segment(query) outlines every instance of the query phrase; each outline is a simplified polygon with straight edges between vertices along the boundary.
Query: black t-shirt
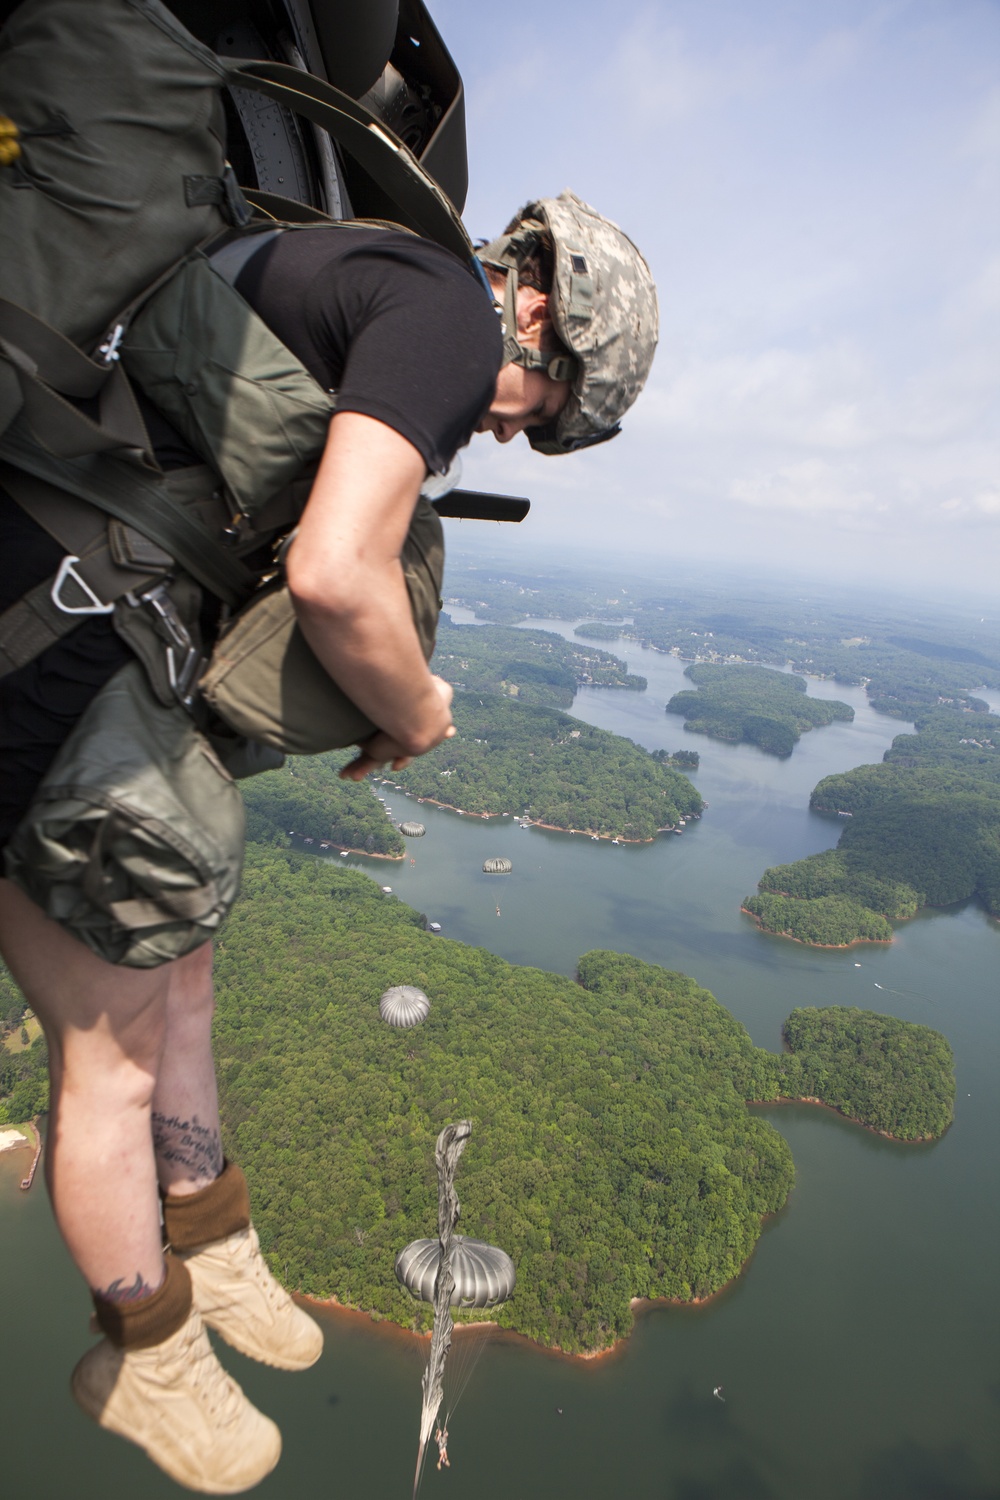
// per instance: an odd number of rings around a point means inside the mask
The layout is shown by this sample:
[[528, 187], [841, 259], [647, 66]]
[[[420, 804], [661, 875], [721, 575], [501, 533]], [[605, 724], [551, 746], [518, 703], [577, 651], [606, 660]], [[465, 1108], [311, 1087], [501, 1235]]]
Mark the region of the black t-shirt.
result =
[[264, 245], [241, 272], [235, 287], [325, 389], [337, 391], [337, 411], [356, 411], [386, 423], [414, 445], [431, 471], [442, 472], [468, 440], [489, 404], [501, 362], [502, 339], [499, 321], [483, 286], [445, 249], [403, 232], [351, 226], [321, 226], [287, 231]]
[[[414, 444], [431, 471], [442, 471], [469, 438], [491, 398], [501, 357], [501, 327], [483, 287], [445, 249], [399, 231], [326, 226], [289, 231], [264, 244], [239, 276], [236, 288], [325, 388], [338, 391], [337, 409], [357, 411], [386, 423]], [[0, 680], [0, 846], [10, 834], [67, 733], [97, 691], [130, 656], [106, 616], [89, 619], [25, 667]], [[64, 550], [0, 490], [0, 543], [8, 565], [0, 581], [0, 611], [56, 570]], [[144, 403], [152, 442], [163, 467], [198, 461], [171, 427]]]

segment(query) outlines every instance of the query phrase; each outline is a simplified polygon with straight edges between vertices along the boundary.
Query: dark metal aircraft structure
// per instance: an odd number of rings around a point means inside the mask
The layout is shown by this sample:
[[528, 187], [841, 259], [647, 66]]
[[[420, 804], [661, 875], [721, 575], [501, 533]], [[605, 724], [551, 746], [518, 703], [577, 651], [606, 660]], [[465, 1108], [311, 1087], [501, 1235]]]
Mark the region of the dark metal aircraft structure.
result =
[[[468, 175], [462, 79], [421, 0], [166, 0], [169, 6], [195, 35], [222, 56], [272, 60], [306, 70], [356, 98], [406, 144], [461, 211], [465, 203]], [[393, 205], [352, 158], [332, 142], [328, 134], [261, 95], [237, 88], [228, 91], [229, 153], [240, 183], [318, 208], [336, 217], [394, 218]]]

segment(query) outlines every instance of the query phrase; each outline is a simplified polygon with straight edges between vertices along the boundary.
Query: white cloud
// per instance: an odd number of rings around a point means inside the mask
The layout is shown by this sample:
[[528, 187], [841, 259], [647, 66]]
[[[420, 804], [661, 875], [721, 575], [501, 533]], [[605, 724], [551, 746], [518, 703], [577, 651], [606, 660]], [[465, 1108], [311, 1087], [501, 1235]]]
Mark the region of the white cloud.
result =
[[835, 512], [842, 514], [871, 512], [877, 508], [877, 499], [872, 491], [845, 486], [842, 475], [830, 465], [818, 459], [809, 459], [768, 473], [760, 473], [733, 481], [729, 490], [730, 498], [752, 506], [782, 511], [793, 510], [812, 513]]
[[473, 229], [492, 229], [517, 201], [570, 184], [623, 223], [650, 259], [662, 293], [663, 341], [650, 383], [617, 442], [575, 459], [539, 460], [520, 441], [504, 451], [481, 439], [473, 445], [466, 482], [530, 495], [537, 503], [518, 546], [558, 547], [560, 537], [599, 545], [624, 532], [649, 553], [795, 560], [810, 551], [817, 566], [930, 578], [942, 569], [993, 584], [1000, 503], [997, 486], [997, 365], [1000, 96], [992, 63], [1000, 36], [1000, 10], [985, 1], [823, 0], [819, 6], [790, 6], [783, 0], [686, 0], [625, 11], [608, 0], [511, 0], [501, 19], [454, 0], [434, 0], [435, 16], [466, 77], [472, 141]]

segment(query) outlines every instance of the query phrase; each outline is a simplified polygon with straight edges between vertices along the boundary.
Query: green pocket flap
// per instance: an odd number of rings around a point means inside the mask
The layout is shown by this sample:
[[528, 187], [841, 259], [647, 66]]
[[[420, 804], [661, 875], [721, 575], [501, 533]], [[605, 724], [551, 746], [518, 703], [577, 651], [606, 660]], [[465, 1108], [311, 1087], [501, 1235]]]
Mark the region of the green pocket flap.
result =
[[191, 256], [142, 309], [130, 327], [121, 355], [127, 372], [199, 454], [217, 470], [243, 513], [254, 519], [269, 498], [299, 476], [304, 466], [320, 457], [335, 402], [201, 253]]

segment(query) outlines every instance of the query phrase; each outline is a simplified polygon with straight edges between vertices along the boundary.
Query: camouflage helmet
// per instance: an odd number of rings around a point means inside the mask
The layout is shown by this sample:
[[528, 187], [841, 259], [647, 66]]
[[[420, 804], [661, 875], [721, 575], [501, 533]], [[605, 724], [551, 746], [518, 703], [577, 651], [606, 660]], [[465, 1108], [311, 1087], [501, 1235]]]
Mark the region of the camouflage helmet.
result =
[[[644, 258], [623, 231], [567, 189], [557, 198], [542, 199], [524, 206], [507, 232], [477, 251], [482, 264], [508, 272], [502, 309], [505, 333], [504, 361], [543, 370], [554, 379], [571, 379], [571, 397], [554, 422], [544, 428], [530, 428], [525, 432], [533, 448], [546, 454], [565, 453], [606, 440], [619, 432], [619, 420], [636, 399], [647, 379], [658, 337], [658, 310], [655, 286]], [[554, 248], [554, 272], [548, 307], [554, 330], [572, 357], [522, 347], [517, 340], [516, 307], [519, 269], [548, 229]]]

